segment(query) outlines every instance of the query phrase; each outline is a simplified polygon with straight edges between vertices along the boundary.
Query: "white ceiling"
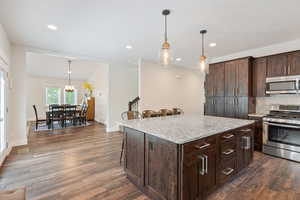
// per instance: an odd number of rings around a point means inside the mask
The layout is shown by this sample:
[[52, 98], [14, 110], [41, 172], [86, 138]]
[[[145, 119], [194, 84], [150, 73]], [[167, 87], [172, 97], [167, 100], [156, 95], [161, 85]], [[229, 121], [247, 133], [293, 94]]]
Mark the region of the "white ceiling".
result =
[[[68, 59], [62, 57], [52, 56], [29, 52], [26, 56], [26, 70], [29, 74], [37, 76], [46, 77], [58, 78], [67, 79], [68, 75]], [[101, 67], [103, 67], [103, 64], [93, 61], [74, 59], [71, 64], [71, 79], [82, 80], [86, 80]]]
[[[208, 29], [207, 40], [206, 44], [216, 41], [217, 45], [214, 49], [207, 46], [208, 56], [217, 57], [245, 50], [296, 39], [300, 37], [300, 0], [254, 0], [250, 1], [244, 0], [191, 0], [187, 1], [179, 0], [92, 0], [85, 1], [80, 0], [0, 0], [0, 21], [4, 26], [13, 42], [40, 48], [69, 53], [73, 55], [83, 55], [109, 62], [115, 61], [124, 62], [135, 60], [141, 57], [148, 60], [157, 60], [158, 53], [163, 37], [163, 18], [160, 11], [165, 8], [170, 8], [172, 12], [169, 18], [169, 38], [175, 57], [183, 58], [182, 65], [194, 65], [199, 57], [201, 41], [199, 31], [204, 28]], [[45, 27], [50, 23], [59, 26], [56, 32], [50, 31]], [[128, 44], [132, 45], [134, 49], [128, 50], [124, 47]]]

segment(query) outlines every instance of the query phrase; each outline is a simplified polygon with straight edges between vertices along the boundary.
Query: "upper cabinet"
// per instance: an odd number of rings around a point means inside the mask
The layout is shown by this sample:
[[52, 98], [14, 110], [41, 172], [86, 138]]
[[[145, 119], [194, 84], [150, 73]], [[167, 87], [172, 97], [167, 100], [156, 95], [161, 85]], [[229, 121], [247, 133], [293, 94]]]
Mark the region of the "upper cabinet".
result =
[[206, 77], [206, 84], [205, 82], [206, 88], [206, 96], [212, 97], [215, 96], [219, 97], [224, 96], [224, 63], [218, 63], [216, 64], [211, 64], [209, 68], [210, 70], [209, 74]]
[[267, 65], [267, 58], [265, 57], [261, 57], [263, 58], [258, 58], [254, 59], [253, 64], [253, 96], [258, 97], [262, 97], [266, 96], [266, 83]]
[[287, 74], [288, 58], [287, 54], [277, 54], [279, 55], [268, 56], [267, 59], [267, 77], [273, 77], [284, 76]]
[[290, 76], [288, 75], [300, 75], [300, 51], [294, 51], [296, 52], [285, 53], [276, 55], [268, 56], [267, 59], [267, 77]]
[[250, 71], [251, 67], [250, 58], [244, 58], [246, 59], [241, 59], [230, 61], [225, 63], [225, 96], [230, 97], [236, 96], [240, 97], [247, 96], [251, 96], [250, 85]]
[[297, 52], [292, 52], [288, 54], [288, 65], [287, 74], [290, 75], [300, 75], [300, 51], [295, 51]]

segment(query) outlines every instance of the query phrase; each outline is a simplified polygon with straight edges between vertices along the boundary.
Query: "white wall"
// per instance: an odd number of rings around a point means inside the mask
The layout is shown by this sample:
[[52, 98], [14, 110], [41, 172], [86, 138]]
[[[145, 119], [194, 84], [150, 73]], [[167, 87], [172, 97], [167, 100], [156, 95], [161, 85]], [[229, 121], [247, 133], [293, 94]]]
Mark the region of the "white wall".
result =
[[22, 46], [18, 46], [14, 45], [12, 46], [11, 67], [11, 71], [10, 76], [12, 83], [12, 89], [10, 90], [9, 111], [9, 129], [10, 141], [12, 142], [12, 146], [22, 145], [27, 144], [26, 120], [26, 74], [25, 70], [26, 60], [26, 49]]
[[[11, 45], [6, 33], [2, 25], [0, 23], [0, 68], [7, 72], [11, 71], [10, 70], [11, 52]], [[11, 132], [9, 130], [10, 126], [9, 125], [9, 119], [8, 121], [9, 115], [11, 113], [7, 113], [6, 118], [6, 128], [5, 126], [7, 136], [6, 141], [8, 145], [8, 148], [4, 150], [5, 151], [1, 154], [0, 155], [0, 166], [1, 166], [5, 158], [9, 153], [12, 147], [12, 143], [10, 139]], [[10, 99], [9, 96], [10, 96], [10, 92], [8, 89], [6, 93], [7, 95], [7, 99], [6, 105], [10, 111], [10, 108], [8, 103]]]
[[[63, 95], [64, 88], [68, 80], [64, 79], [42, 77], [34, 76], [27, 74], [26, 83], [26, 107], [27, 121], [30, 121], [35, 120], [35, 117], [32, 105], [36, 105], [37, 107], [39, 118], [44, 118], [45, 120], [45, 112], [47, 108], [46, 103], [46, 87], [57, 87], [61, 89], [61, 103], [64, 103], [64, 93]], [[84, 92], [83, 85], [84, 81], [76, 80], [72, 80], [72, 84], [74, 85], [77, 90], [77, 104], [81, 104], [84, 94], [85, 90]]]
[[141, 61], [139, 68], [139, 95], [141, 99], [139, 106], [139, 109], [141, 112], [148, 109], [153, 110], [158, 110], [164, 108], [171, 109], [177, 107], [183, 109], [185, 113], [203, 113], [204, 103], [204, 76], [200, 71], [196, 69], [192, 69], [181, 67], [171, 66], [167, 68], [155, 63], [145, 61]]
[[117, 122], [121, 120], [121, 113], [128, 110], [128, 103], [136, 97], [138, 96], [138, 73], [137, 66], [130, 66], [119, 64], [111, 64], [109, 67], [109, 100], [108, 98], [109, 104], [109, 110], [107, 130], [108, 132], [120, 130], [119, 129]]
[[95, 121], [102, 123], [106, 125], [107, 125], [108, 115], [108, 105], [109, 77], [109, 65], [102, 64], [104, 65], [100, 66], [88, 80], [89, 84], [90, 82], [94, 88], [93, 95], [95, 98]]
[[[0, 23], [0, 64], [8, 71], [9, 71], [8, 69], [10, 62], [11, 50], [11, 46], [7, 35], [2, 25]], [[5, 62], [5, 66], [4, 64]]]

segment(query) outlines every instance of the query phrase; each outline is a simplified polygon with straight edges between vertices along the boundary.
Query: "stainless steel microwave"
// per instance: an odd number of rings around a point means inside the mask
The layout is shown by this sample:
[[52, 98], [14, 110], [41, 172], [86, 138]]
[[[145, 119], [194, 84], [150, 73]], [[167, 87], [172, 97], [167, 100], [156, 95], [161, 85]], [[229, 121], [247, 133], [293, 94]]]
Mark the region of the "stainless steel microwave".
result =
[[266, 94], [295, 94], [299, 92], [299, 86], [300, 76], [298, 75], [296, 76], [288, 76], [276, 77], [266, 78]]

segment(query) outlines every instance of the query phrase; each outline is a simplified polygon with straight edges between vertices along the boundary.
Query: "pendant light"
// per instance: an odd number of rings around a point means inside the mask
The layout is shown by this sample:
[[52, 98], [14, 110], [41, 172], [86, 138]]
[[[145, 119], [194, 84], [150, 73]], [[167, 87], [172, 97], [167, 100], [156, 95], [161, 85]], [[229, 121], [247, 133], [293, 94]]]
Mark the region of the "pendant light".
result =
[[201, 30], [200, 33], [202, 36], [202, 53], [200, 57], [200, 68], [203, 73], [207, 73], [208, 75], [209, 71], [209, 67], [207, 63], [207, 59], [205, 55], [204, 54], [204, 36], [207, 32], [207, 30]]
[[76, 89], [75, 88], [71, 83], [71, 62], [73, 61], [69, 60], [68, 61], [69, 66], [68, 69], [68, 83], [65, 87], [65, 91], [68, 92], [72, 92]]
[[164, 42], [160, 51], [160, 61], [163, 66], [167, 66], [171, 64], [172, 58], [171, 52], [170, 45], [168, 42], [167, 31], [167, 17], [170, 13], [170, 10], [166, 9], [162, 11], [162, 15], [164, 16], [165, 24], [165, 25]]

